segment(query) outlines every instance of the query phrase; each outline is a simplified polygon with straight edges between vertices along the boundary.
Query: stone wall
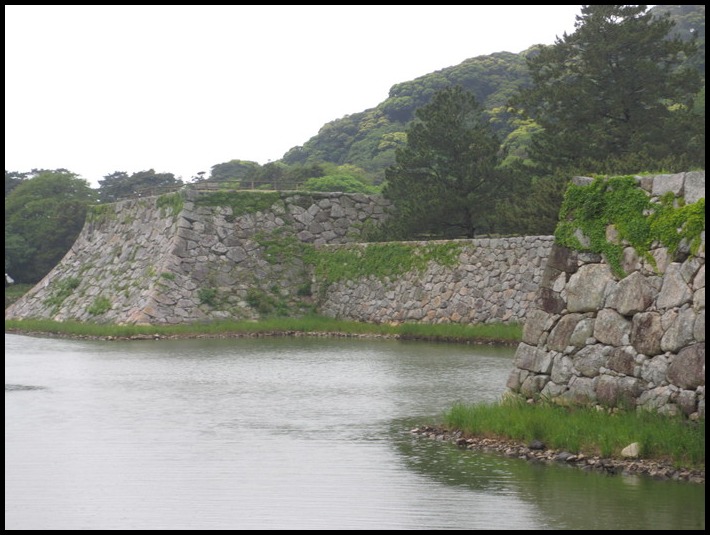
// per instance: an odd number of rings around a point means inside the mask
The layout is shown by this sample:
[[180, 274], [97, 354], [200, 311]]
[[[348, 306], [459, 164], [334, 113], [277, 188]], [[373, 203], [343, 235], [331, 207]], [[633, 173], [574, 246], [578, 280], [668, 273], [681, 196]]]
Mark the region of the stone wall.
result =
[[102, 205], [89, 215], [80, 236], [62, 261], [26, 295], [6, 311], [6, 319], [41, 318], [119, 323], [175, 324], [222, 319], [250, 319], [282, 310], [294, 313], [311, 309], [312, 301], [302, 289], [310, 284], [310, 276], [299, 253], [298, 244], [334, 244], [360, 240], [363, 230], [369, 225], [379, 225], [387, 216], [388, 204], [380, 197], [357, 194], [272, 192], [246, 192], [242, 191], [207, 193], [188, 189], [179, 193]]
[[[295, 315], [313, 311], [333, 317], [371, 322], [483, 323], [488, 322], [521, 322], [534, 298], [552, 242], [552, 237], [462, 240], [456, 242], [458, 254], [451, 266], [430, 261], [423, 267], [384, 277], [368, 276], [331, 283], [314, 275], [313, 267], [304, 260], [308, 246], [327, 256], [337, 248], [361, 242], [365, 228], [381, 224], [388, 216], [389, 204], [380, 197], [341, 193], [235, 192], [206, 193], [188, 189], [180, 193], [97, 206], [88, 216], [84, 229], [67, 255], [40, 283], [6, 311], [6, 319], [41, 318], [131, 324], [174, 324], [227, 319], [255, 319], [271, 314]], [[408, 242], [414, 254], [431, 247], [432, 242]]]
[[[344, 248], [364, 251], [373, 244], [359, 243], [367, 227], [380, 225], [388, 216], [389, 204], [380, 197], [357, 194], [274, 192], [202, 192], [188, 189], [179, 193], [96, 206], [90, 213], [79, 237], [62, 261], [34, 288], [6, 310], [6, 319], [38, 318], [132, 324], [173, 324], [230, 319], [255, 319], [266, 315], [316, 312], [333, 317], [369, 322], [480, 323], [525, 321], [524, 332], [507, 385], [509, 393], [565, 403], [634, 407], [705, 417], [705, 237], [703, 216], [699, 247], [691, 249], [686, 240], [674, 252], [657, 241], [645, 252], [622, 242], [621, 275], [601, 253], [581, 252], [589, 237], [575, 230], [581, 249], [554, 245], [552, 236], [447, 241], [457, 250], [453, 262], [430, 261], [395, 274], [372, 274], [336, 280], [320, 275], [306, 252], [335, 257]], [[669, 194], [678, 206], [704, 200], [704, 171], [636, 178], [636, 186], [655, 203]], [[408, 242], [413, 254], [419, 254], [438, 242]], [[606, 239], [618, 242], [618, 228], [606, 227]], [[577, 178], [577, 184], [588, 184], [592, 179]]]
[[[422, 270], [412, 270], [395, 277], [364, 277], [357, 280], [340, 281], [329, 285], [319, 303], [319, 310], [323, 315], [367, 322], [399, 322], [414, 321], [424, 323], [458, 323], [467, 324], [523, 322], [528, 308], [533, 302], [553, 240], [549, 235], [511, 238], [456, 240], [460, 246], [456, 263], [449, 266], [432, 261]], [[424, 247], [434, 242], [420, 242], [419, 247]]]
[[[535, 301], [527, 315], [522, 342], [517, 349], [514, 367], [507, 384], [510, 393], [533, 399], [542, 398], [565, 404], [597, 404], [607, 407], [632, 407], [704, 418], [705, 402], [705, 236], [704, 223], [699, 248], [692, 253], [686, 241], [673, 254], [658, 242], [653, 243], [647, 256], [628, 246], [624, 248], [622, 260], [623, 275], [615, 274], [604, 256], [556, 245], [552, 249]], [[704, 172], [638, 178], [637, 183], [656, 203], [661, 195], [673, 192], [679, 205], [693, 203], [704, 197]], [[615, 240], [615, 229], [608, 227], [607, 238]]]

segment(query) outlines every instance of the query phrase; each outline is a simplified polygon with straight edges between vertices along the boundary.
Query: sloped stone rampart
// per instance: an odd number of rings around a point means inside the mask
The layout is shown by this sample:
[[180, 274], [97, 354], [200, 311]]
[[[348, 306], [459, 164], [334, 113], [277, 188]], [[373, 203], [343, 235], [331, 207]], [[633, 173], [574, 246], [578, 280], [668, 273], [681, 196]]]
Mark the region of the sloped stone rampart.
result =
[[[314, 305], [302, 289], [310, 284], [310, 277], [298, 248], [299, 244], [332, 244], [358, 241], [367, 225], [378, 225], [387, 218], [388, 203], [380, 197], [357, 194], [274, 192], [241, 192], [221, 193], [222, 204], [209, 202], [211, 194], [188, 189], [174, 197], [149, 197], [100, 206], [101, 210], [90, 214], [78, 239], [62, 261], [35, 287], [6, 311], [6, 319], [40, 318], [134, 324], [175, 324], [226, 319], [252, 319], [284, 309], [294, 312], [307, 310]], [[245, 199], [263, 208], [236, 213], [238, 202]]]
[[[556, 244], [552, 248], [534, 303], [527, 314], [522, 341], [517, 349], [514, 367], [507, 382], [508, 392], [533, 399], [542, 398], [565, 404], [583, 404], [644, 409], [703, 418], [705, 414], [705, 233], [703, 229], [699, 249], [692, 254], [686, 243], [673, 255], [658, 243], [653, 244], [648, 256], [640, 255], [631, 247], [625, 247], [623, 258], [624, 275], [615, 275], [603, 255], [576, 251]], [[660, 196], [672, 191], [679, 204], [696, 202], [704, 197], [704, 171], [637, 178], [637, 184], [656, 202]], [[609, 228], [608, 237], [615, 234]]]
[[[521, 322], [535, 295], [552, 242], [552, 237], [462, 240], [457, 263], [449, 267], [430, 262], [425, 270], [414, 270], [383, 280], [368, 278], [326, 284], [314, 278], [312, 267], [304, 263], [304, 246], [317, 247], [326, 254], [333, 248], [360, 241], [364, 228], [381, 224], [388, 215], [389, 205], [382, 197], [340, 193], [244, 192], [221, 193], [218, 202], [208, 193], [188, 189], [177, 197], [151, 197], [104, 205], [90, 214], [78, 239], [59, 265], [19, 301], [6, 310], [6, 319], [40, 318], [126, 324], [177, 324], [229, 319], [256, 319], [272, 313], [298, 314], [313, 311], [333, 317], [371, 322], [483, 323], [490, 322]], [[250, 204], [262, 208], [238, 213], [239, 196], [251, 195]], [[427, 247], [429, 241], [409, 245]]]

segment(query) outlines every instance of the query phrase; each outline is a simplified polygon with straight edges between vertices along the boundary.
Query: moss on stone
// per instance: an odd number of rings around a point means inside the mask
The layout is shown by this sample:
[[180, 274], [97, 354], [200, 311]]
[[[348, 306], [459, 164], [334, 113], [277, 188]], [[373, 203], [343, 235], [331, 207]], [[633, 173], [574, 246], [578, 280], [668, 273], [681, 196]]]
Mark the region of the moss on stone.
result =
[[201, 195], [195, 201], [196, 206], [207, 206], [230, 207], [232, 210], [232, 217], [269, 210], [281, 198], [279, 192], [273, 191], [219, 191]]
[[52, 315], [56, 314], [63, 303], [73, 292], [80, 285], [80, 280], [75, 277], [69, 277], [56, 282], [53, 286], [49, 297], [43, 302], [48, 306], [52, 308]]
[[160, 209], [161, 217], [166, 217], [166, 215], [170, 215], [174, 219], [182, 212], [184, 205], [184, 199], [181, 192], [175, 192], [173, 193], [163, 194], [156, 199], [156, 206]]
[[301, 259], [307, 246], [297, 238], [290, 227], [279, 227], [270, 232], [257, 232], [254, 236], [254, 241], [264, 248], [263, 258], [270, 264], [290, 264], [296, 259]]
[[102, 315], [111, 309], [112, 305], [110, 300], [106, 297], [102, 296], [98, 296], [87, 310], [88, 313], [95, 316]]
[[692, 251], [697, 252], [700, 243], [701, 233], [705, 228], [704, 199], [686, 206], [681, 199], [676, 199], [672, 193], [666, 194], [656, 202], [642, 189], [637, 184], [633, 176], [617, 176], [612, 178], [596, 177], [590, 185], [579, 186], [573, 183], [567, 189], [560, 213], [560, 220], [555, 231], [556, 243], [575, 250], [599, 253], [604, 256], [615, 275], [622, 277], [626, 275], [622, 267], [623, 248], [631, 245], [640, 256], [654, 263], [650, 252], [652, 244], [656, 241], [674, 255], [683, 239], [688, 242]]
[[87, 206], [86, 217], [88, 222], [97, 223], [117, 219], [117, 214], [115, 204], [98, 204]]
[[310, 247], [305, 252], [303, 260], [314, 267], [316, 278], [327, 285], [342, 280], [354, 280], [370, 277], [381, 279], [386, 277], [397, 276], [414, 270], [423, 271], [431, 261], [444, 266], [453, 266], [457, 261], [462, 245], [456, 242], [434, 243], [423, 245], [398, 242], [387, 242], [362, 245], [347, 245], [324, 249]]

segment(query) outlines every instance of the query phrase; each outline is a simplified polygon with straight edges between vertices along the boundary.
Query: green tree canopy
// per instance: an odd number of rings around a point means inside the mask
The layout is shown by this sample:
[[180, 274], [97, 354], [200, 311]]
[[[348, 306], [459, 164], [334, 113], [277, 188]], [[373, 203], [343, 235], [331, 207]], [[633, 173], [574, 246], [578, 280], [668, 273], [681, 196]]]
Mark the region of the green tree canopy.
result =
[[10, 273], [16, 282], [25, 283], [36, 283], [56, 265], [71, 247], [81, 230], [85, 221], [86, 207], [96, 201], [96, 191], [90, 187], [87, 181], [66, 170], [43, 171], [30, 179], [25, 180], [12, 190], [5, 200], [5, 236], [6, 240], [5, 257], [6, 271]]
[[442, 90], [435, 95], [431, 103], [416, 110], [417, 120], [407, 129], [407, 142], [405, 147], [397, 149], [395, 165], [387, 168], [383, 194], [395, 204], [397, 214], [390, 225], [395, 237], [405, 238], [422, 236], [437, 237], [474, 237], [477, 231], [492, 231], [496, 220], [495, 203], [504, 190], [501, 174], [497, 171], [500, 143], [483, 116], [474, 95], [460, 86], [453, 86]]
[[379, 193], [380, 189], [372, 184], [372, 179], [364, 170], [356, 166], [348, 164], [340, 166], [336, 166], [332, 164], [324, 164], [320, 167], [324, 175], [322, 176], [313, 176], [304, 181], [300, 189], [308, 191], [337, 192], [374, 194]]
[[5, 197], [17, 186], [24, 180], [28, 179], [28, 173], [24, 172], [11, 171], [5, 170]]
[[150, 195], [162, 188], [180, 187], [183, 183], [182, 180], [176, 178], [173, 173], [156, 173], [154, 169], [144, 171], [140, 171], [129, 175], [126, 172], [118, 171], [105, 176], [102, 180], [99, 180], [99, 197], [102, 202], [114, 202], [123, 198], [136, 196], [143, 193]]
[[212, 165], [209, 181], [224, 182], [235, 182], [241, 184], [248, 184], [254, 179], [259, 170], [260, 166], [257, 162], [234, 159], [228, 162]]
[[[528, 81], [524, 55], [508, 52], [499, 53], [467, 59], [459, 65], [448, 67], [406, 82], [398, 83], [391, 87], [388, 98], [373, 108], [348, 115], [325, 124], [317, 134], [301, 146], [294, 147], [283, 156], [283, 161], [290, 164], [329, 162], [341, 165], [347, 163], [357, 165], [374, 177], [376, 185], [384, 181], [384, 170], [396, 162], [395, 151], [402, 146], [405, 132], [410, 122], [415, 120], [416, 110], [429, 103], [437, 92], [444, 88], [459, 85], [472, 92], [485, 111], [505, 105], [519, 85]], [[510, 130], [506, 122], [500, 121], [493, 126], [498, 136], [504, 137]]]
[[683, 160], [680, 166], [704, 165], [704, 148], [701, 162], [696, 161], [700, 154], [688, 155], [691, 140], [697, 133], [697, 118], [692, 116], [694, 98], [700, 88], [700, 78], [697, 69], [680, 67], [683, 61], [694, 53], [696, 44], [669, 36], [674, 24], [667, 13], [655, 17], [642, 5], [584, 5], [575, 25], [577, 31], [557, 39], [554, 45], [540, 48], [539, 53], [527, 57], [532, 81], [512, 102], [543, 128], [533, 137], [530, 158], [548, 171], [565, 168], [571, 172], [589, 169], [593, 171], [630, 172], [664, 166], [672, 159]]

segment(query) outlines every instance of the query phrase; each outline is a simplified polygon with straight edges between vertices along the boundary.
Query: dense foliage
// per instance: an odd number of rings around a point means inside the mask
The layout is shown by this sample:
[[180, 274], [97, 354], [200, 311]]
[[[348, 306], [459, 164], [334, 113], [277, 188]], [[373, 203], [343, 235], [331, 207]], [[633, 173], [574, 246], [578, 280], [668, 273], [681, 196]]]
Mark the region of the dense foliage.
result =
[[301, 146], [294, 147], [284, 155], [283, 162], [290, 164], [302, 164], [326, 161], [341, 164], [347, 163], [355, 165], [372, 174], [376, 184], [383, 181], [385, 168], [395, 163], [396, 149], [406, 144], [406, 131], [409, 123], [415, 119], [417, 109], [431, 102], [435, 94], [443, 89], [458, 85], [471, 92], [481, 105], [487, 120], [491, 120], [496, 132], [502, 139], [510, 133], [511, 127], [507, 120], [506, 103], [518, 87], [528, 80], [524, 54], [505, 52], [467, 59], [459, 65], [446, 68], [410, 81], [397, 84], [390, 89], [388, 98], [374, 108], [332, 121], [323, 126], [319, 133]]
[[65, 170], [43, 171], [16, 186], [5, 199], [5, 269], [17, 283], [36, 283], [54, 267], [69, 249], [82, 229], [85, 219], [87, 206], [96, 201], [96, 191], [90, 188], [88, 182]]
[[28, 178], [29, 173], [18, 172], [5, 170], [5, 197], [17, 186], [24, 180]]
[[[543, 47], [534, 45], [521, 53], [503, 52], [468, 59], [458, 65], [446, 68], [394, 86], [390, 89], [388, 98], [373, 108], [337, 119], [324, 125], [318, 133], [301, 146], [294, 147], [284, 155], [283, 162], [289, 164], [327, 162], [354, 164], [375, 175], [375, 182], [384, 180], [384, 170], [395, 163], [395, 150], [405, 143], [407, 126], [415, 117], [415, 110], [430, 102], [435, 94], [443, 88], [459, 85], [472, 92], [495, 128], [496, 133], [508, 149], [509, 156], [523, 158], [530, 139], [530, 132], [538, 127], [532, 122], [524, 120], [508, 106], [519, 89], [530, 86], [531, 77], [527, 61], [537, 55]], [[642, 21], [659, 19], [665, 25], [664, 13], [670, 13], [670, 20], [677, 23], [671, 28], [667, 38], [679, 37], [686, 41], [695, 36], [697, 49], [693, 55], [679, 57], [682, 66], [692, 67], [704, 79], [705, 6], [666, 6], [658, 5], [646, 12], [646, 6], [605, 6], [609, 8], [638, 8], [645, 12], [645, 18], [635, 25], [637, 29], [642, 28]], [[696, 114], [702, 106], [700, 125], [704, 123], [704, 90], [700, 90], [703, 97], [695, 100]], [[614, 39], [609, 42], [609, 47], [624, 46], [628, 44]], [[635, 45], [635, 49], [655, 44], [648, 40]], [[586, 171], [623, 172], [615, 169], [593, 169]], [[607, 35], [599, 34], [599, 42], [607, 41]], [[632, 37], [649, 38], [639, 33]], [[663, 40], [663, 36], [657, 35], [653, 38]], [[645, 169], [638, 166], [633, 172]], [[641, 161], [629, 163], [641, 165]]]
[[179, 187], [184, 183], [175, 177], [173, 173], [157, 173], [152, 169], [145, 171], [140, 171], [129, 175], [125, 172], [118, 171], [105, 176], [102, 180], [99, 180], [99, 197], [102, 202], [114, 202], [123, 198], [132, 197], [143, 194], [148, 195], [160, 193], [166, 189]]
[[[705, 167], [704, 93], [704, 22], [702, 40], [681, 41], [673, 31], [674, 25], [669, 16], [647, 11], [645, 6], [583, 6], [582, 15], [577, 17], [576, 31], [559, 39], [551, 47], [541, 47], [538, 53], [529, 55], [528, 62], [532, 80], [510, 101], [520, 116], [536, 125], [526, 141], [525, 159], [512, 165], [531, 180], [529, 190], [509, 205], [510, 220], [517, 221], [515, 230], [524, 233], [550, 233], [554, 228], [562, 197], [571, 177], [575, 175], [624, 174], [646, 171], [678, 172]], [[701, 48], [703, 60], [698, 59]], [[702, 73], [697, 67], [702, 62]]]
[[693, 102], [700, 88], [700, 76], [697, 70], [681, 66], [684, 59], [693, 55], [697, 47], [694, 42], [668, 37], [673, 25], [668, 15], [654, 18], [643, 6], [582, 6], [582, 15], [577, 17], [576, 32], [558, 39], [553, 46], [541, 48], [537, 54], [527, 57], [533, 84], [522, 90], [514, 100], [525, 114], [542, 127], [533, 138], [530, 157], [547, 171], [559, 168], [572, 170], [591, 169], [617, 173], [632, 172], [678, 161], [686, 165], [704, 165], [704, 146], [698, 146], [699, 127], [703, 126], [693, 112]]
[[389, 236], [394, 238], [431, 237], [474, 237], [479, 229], [493, 230], [496, 217], [494, 208], [497, 198], [504, 194], [505, 178], [496, 169], [500, 161], [499, 153], [500, 143], [483, 115], [474, 95], [459, 86], [438, 91], [431, 103], [418, 109], [416, 113], [418, 120], [412, 123], [407, 132], [407, 144], [396, 152], [396, 164], [386, 169], [386, 181], [383, 193], [396, 207], [396, 214], [388, 229]]

